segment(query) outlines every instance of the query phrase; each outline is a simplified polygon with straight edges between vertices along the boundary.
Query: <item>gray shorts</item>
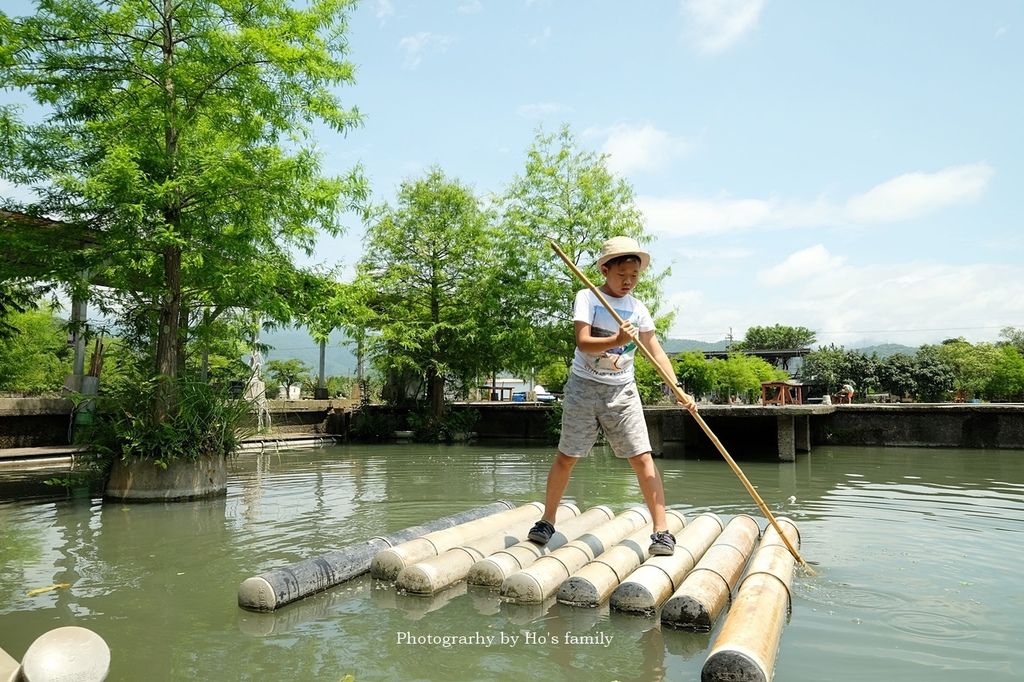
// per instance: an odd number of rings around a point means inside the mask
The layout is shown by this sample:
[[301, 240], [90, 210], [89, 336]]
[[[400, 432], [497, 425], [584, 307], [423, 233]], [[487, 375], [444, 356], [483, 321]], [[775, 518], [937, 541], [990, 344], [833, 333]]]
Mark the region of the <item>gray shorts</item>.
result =
[[561, 434], [558, 449], [562, 454], [574, 457], [583, 457], [589, 454], [596, 440], [599, 426], [617, 457], [628, 458], [651, 451], [648, 432], [638, 391], [635, 383], [612, 385], [600, 383], [571, 373], [564, 388]]

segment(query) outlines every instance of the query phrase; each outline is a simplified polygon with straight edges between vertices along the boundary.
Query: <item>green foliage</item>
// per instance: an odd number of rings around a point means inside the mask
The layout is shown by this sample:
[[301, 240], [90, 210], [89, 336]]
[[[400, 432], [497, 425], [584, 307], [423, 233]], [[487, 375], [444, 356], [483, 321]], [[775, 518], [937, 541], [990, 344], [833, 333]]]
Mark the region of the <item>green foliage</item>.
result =
[[[301, 6], [270, 0], [243, 3], [188, 0], [171, 3], [141, 3], [134, 0], [58, 0], [40, 3], [35, 15], [0, 22], [0, 89], [23, 89], [45, 108], [42, 122], [22, 125], [11, 108], [3, 109], [3, 180], [35, 186], [41, 199], [25, 209], [34, 215], [62, 215], [61, 230], [24, 229], [10, 235], [9, 245], [38, 266], [33, 277], [73, 283], [86, 268], [112, 286], [92, 299], [101, 311], [133, 319], [149, 342], [150, 371], [162, 380], [154, 412], [157, 419], [174, 409], [173, 379], [182, 371], [186, 356], [183, 347], [202, 312], [244, 307], [270, 320], [289, 321], [332, 287], [329, 277], [297, 268], [293, 254], [313, 252], [318, 232], [340, 233], [339, 208], [360, 208], [368, 190], [358, 171], [337, 178], [323, 175], [313, 134], [318, 121], [339, 132], [360, 124], [358, 111], [341, 106], [338, 88], [353, 82], [354, 66], [345, 60], [348, 0], [314, 0]], [[54, 248], [54, 236], [73, 235], [66, 248]]]
[[165, 468], [171, 460], [194, 459], [206, 455], [233, 455], [241, 439], [252, 430], [246, 425], [253, 407], [247, 400], [230, 396], [227, 386], [219, 388], [200, 381], [178, 380], [179, 409], [168, 419], [157, 422], [146, 408], [157, 388], [155, 380], [150, 380], [100, 400], [93, 426], [83, 432], [82, 442], [87, 443], [91, 451], [106, 458], [142, 458], [152, 460], [155, 465]]
[[463, 387], [473, 384], [475, 377], [505, 363], [494, 357], [494, 320], [500, 320], [504, 311], [497, 307], [491, 292], [493, 230], [476, 197], [470, 189], [433, 168], [425, 177], [402, 184], [395, 207], [383, 206], [368, 227], [365, 253], [359, 265], [359, 281], [366, 282], [362, 297], [370, 312], [366, 324], [379, 333], [367, 340], [375, 364], [382, 374], [402, 377], [411, 372], [425, 381], [434, 419], [439, 421], [443, 412], [446, 381]]
[[399, 429], [398, 419], [392, 414], [376, 410], [362, 409], [354, 412], [349, 433], [349, 437], [356, 441], [365, 442], [376, 442], [389, 441], [393, 439], [395, 431]]
[[1011, 344], [998, 348], [999, 355], [995, 362], [984, 391], [986, 397], [993, 400], [1021, 401], [1024, 397], [1024, 357], [1019, 349]]
[[752, 326], [747, 330], [744, 340], [731, 346], [731, 350], [773, 350], [806, 348], [813, 344], [817, 338], [814, 331], [801, 326], [794, 327], [776, 324], [772, 326]]
[[1006, 343], [1015, 347], [1022, 353], [1024, 353], [1024, 330], [1019, 329], [1012, 327], [1005, 327], [1000, 332], [1000, 337], [1004, 339]]
[[711, 392], [714, 387], [714, 373], [711, 365], [700, 351], [687, 351], [676, 356], [674, 363], [677, 379], [683, 383], [687, 392], [692, 396], [699, 397]]
[[744, 396], [749, 401], [760, 395], [761, 382], [788, 379], [786, 371], [778, 370], [761, 358], [737, 353], [730, 353], [726, 360], [715, 359], [710, 362], [710, 372], [714, 388], [726, 398], [733, 394]]
[[457, 410], [447, 409], [441, 419], [435, 418], [430, 411], [422, 412], [413, 412], [408, 415], [408, 425], [414, 433], [414, 440], [421, 442], [445, 442], [449, 443], [465, 438], [472, 430], [479, 421], [480, 415], [478, 410], [471, 408], [466, 408]]
[[[630, 185], [608, 171], [604, 156], [581, 150], [568, 127], [563, 127], [556, 135], [539, 132], [527, 155], [525, 172], [514, 179], [499, 201], [501, 232], [500, 251], [501, 283], [497, 308], [506, 319], [502, 349], [508, 369], [525, 373], [558, 359], [568, 364], [576, 348], [570, 310], [576, 292], [583, 287], [550, 249], [549, 240], [555, 240], [569, 256], [597, 285], [604, 281], [593, 264], [604, 240], [621, 234], [634, 237], [642, 244], [650, 241]], [[669, 271], [650, 268], [641, 279], [635, 296], [649, 307], [660, 329], [671, 326], [672, 312], [659, 314], [662, 284]]]
[[537, 374], [537, 382], [544, 386], [549, 391], [557, 393], [562, 392], [565, 384], [569, 377], [570, 367], [563, 361], [554, 361], [543, 367]]
[[914, 358], [905, 354], [893, 354], [878, 364], [879, 387], [885, 392], [898, 397], [907, 397], [916, 394], [918, 390], [917, 375], [918, 373]]
[[652, 405], [666, 402], [667, 398], [665, 391], [665, 385], [654, 365], [643, 356], [638, 354], [634, 360], [635, 379], [642, 403]]
[[960, 399], [970, 399], [981, 394], [992, 379], [995, 368], [1001, 357], [999, 351], [994, 345], [986, 343], [972, 344], [962, 338], [944, 340], [936, 349], [937, 357], [953, 370], [953, 387]]
[[6, 321], [15, 333], [0, 338], [0, 390], [27, 393], [40, 393], [60, 390], [66, 375], [70, 373], [73, 353], [67, 344], [67, 335], [62, 322], [49, 308], [8, 313]]
[[823, 385], [826, 393], [832, 395], [846, 381], [854, 381], [848, 375], [847, 351], [841, 347], [830, 346], [826, 347], [821, 347], [805, 356], [803, 364], [798, 375], [805, 383], [817, 383]]
[[296, 359], [290, 359], [286, 360], [271, 360], [266, 363], [265, 367], [267, 374], [273, 378], [278, 384], [284, 385], [289, 392], [292, 385], [301, 384], [306, 381], [308, 381], [311, 370], [304, 362]]

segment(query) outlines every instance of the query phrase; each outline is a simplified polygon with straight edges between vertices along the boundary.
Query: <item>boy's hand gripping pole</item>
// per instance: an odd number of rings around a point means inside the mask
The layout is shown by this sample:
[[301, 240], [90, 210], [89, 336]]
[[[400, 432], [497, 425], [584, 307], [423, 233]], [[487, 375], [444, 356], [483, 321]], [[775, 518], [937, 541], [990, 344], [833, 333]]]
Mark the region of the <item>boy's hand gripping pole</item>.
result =
[[[637, 347], [656, 369], [662, 379], [672, 391], [677, 401], [685, 405], [690, 413], [718, 450], [763, 513], [782, 539], [789, 551], [810, 575], [815, 575], [815, 573], [792, 544], [763, 500], [721, 442], [698, 413], [694, 402], [677, 386], [673, 380], [654, 358], [652, 354], [638, 338], [634, 338]], [[550, 241], [551, 247], [578, 279], [588, 287], [619, 325], [624, 324], [624, 320], [608, 302], [600, 290], [592, 284], [586, 276], [554, 241]]]

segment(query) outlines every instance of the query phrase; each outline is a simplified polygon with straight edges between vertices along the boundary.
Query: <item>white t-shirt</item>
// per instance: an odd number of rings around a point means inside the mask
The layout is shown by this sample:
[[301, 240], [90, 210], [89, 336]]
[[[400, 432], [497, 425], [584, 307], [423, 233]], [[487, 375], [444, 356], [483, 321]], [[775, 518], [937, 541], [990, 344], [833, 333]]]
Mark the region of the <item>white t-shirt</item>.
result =
[[[637, 344], [631, 342], [623, 346], [615, 347], [598, 354], [585, 353], [576, 347], [572, 368], [574, 374], [602, 383], [616, 385], [630, 383], [635, 379], [633, 362]], [[595, 337], [611, 337], [618, 334], [619, 324], [588, 288], [578, 291], [574, 304], [572, 320], [586, 323], [591, 326], [591, 335]], [[641, 332], [653, 331], [655, 327], [652, 317], [644, 304], [628, 294], [621, 298], [605, 295], [606, 299], [622, 319], [630, 322]]]

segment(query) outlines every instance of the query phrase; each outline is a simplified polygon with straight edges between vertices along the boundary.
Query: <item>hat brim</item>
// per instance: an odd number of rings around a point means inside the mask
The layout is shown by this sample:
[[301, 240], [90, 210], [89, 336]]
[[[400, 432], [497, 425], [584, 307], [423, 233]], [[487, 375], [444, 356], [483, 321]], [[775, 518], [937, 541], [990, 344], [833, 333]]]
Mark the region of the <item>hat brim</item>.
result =
[[603, 267], [608, 261], [625, 256], [636, 256], [640, 261], [640, 272], [646, 270], [650, 262], [650, 253], [640, 250], [631, 250], [618, 253], [608, 254], [600, 258], [597, 263], [598, 268]]

